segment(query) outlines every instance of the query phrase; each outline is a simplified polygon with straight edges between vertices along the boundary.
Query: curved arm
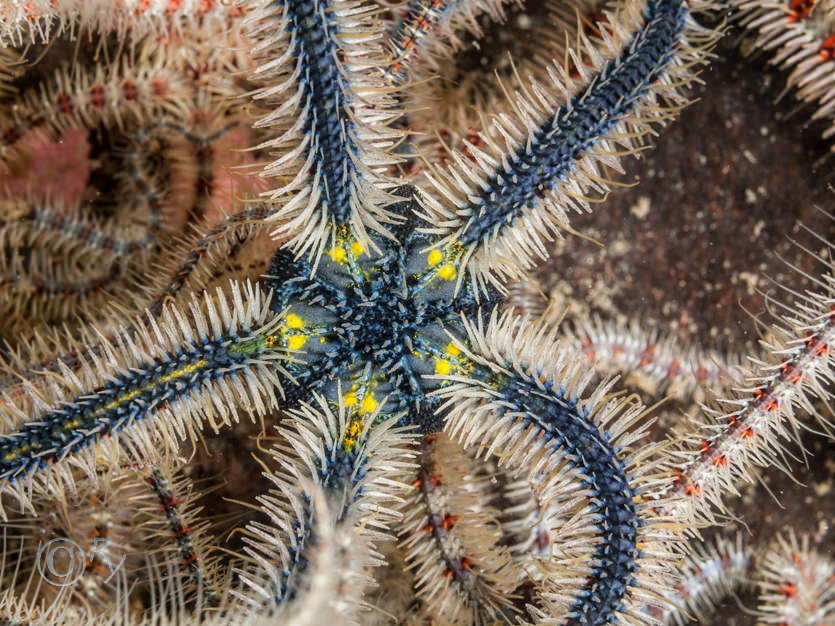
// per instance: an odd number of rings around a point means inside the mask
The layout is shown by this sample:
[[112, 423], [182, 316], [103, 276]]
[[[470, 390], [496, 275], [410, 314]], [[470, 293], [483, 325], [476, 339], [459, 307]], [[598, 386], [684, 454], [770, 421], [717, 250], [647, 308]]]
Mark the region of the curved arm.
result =
[[[605, 383], [587, 395], [584, 390], [592, 374], [577, 357], [553, 341], [553, 330], [507, 315], [500, 318], [494, 313], [487, 327], [466, 323], [469, 347], [458, 345], [476, 365], [469, 376], [448, 377], [449, 385], [438, 392], [446, 401], [440, 410], [445, 416], [447, 434], [462, 445], [497, 457], [499, 465], [528, 476], [537, 497], [564, 512], [575, 511], [574, 541], [591, 553], [591, 558], [550, 559], [540, 564], [546, 570], [540, 580], [532, 581], [539, 594], [536, 612], [572, 624], [602, 624], [611, 622], [618, 614], [639, 616], [644, 604], [659, 605], [658, 590], [668, 588], [666, 579], [676, 564], [674, 518], [659, 519], [646, 497], [672, 478], [668, 470], [669, 460], [660, 453], [658, 444], [633, 451], [631, 444], [641, 438], [649, 425], [644, 419], [644, 407], [627, 398], [610, 395], [611, 383]], [[560, 545], [572, 543], [572, 538], [559, 536]], [[566, 489], [565, 480], [574, 481], [575, 489]]]

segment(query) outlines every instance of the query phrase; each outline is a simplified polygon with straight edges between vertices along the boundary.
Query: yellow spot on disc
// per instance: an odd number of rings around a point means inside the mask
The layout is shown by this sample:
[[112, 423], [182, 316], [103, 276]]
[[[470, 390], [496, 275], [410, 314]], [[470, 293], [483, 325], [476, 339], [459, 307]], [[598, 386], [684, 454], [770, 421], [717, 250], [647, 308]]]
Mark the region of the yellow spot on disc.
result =
[[344, 262], [346, 257], [346, 253], [344, 249], [340, 246], [335, 246], [329, 251], [329, 255], [334, 262], [340, 263]]
[[440, 360], [436, 359], [435, 366], [435, 373], [441, 375], [448, 375], [451, 370], [451, 365], [449, 361], [445, 360]]
[[299, 329], [303, 328], [303, 322], [302, 318], [292, 312], [287, 316], [286, 321], [287, 327], [293, 329]]
[[293, 350], [297, 350], [303, 347], [306, 342], [307, 337], [303, 335], [294, 335], [288, 337], [288, 347]]
[[448, 263], [441, 267], [438, 272], [439, 276], [443, 279], [448, 281], [454, 279], [456, 275], [456, 270], [453, 265]]
[[377, 406], [377, 402], [374, 398], [373, 392], [369, 392], [363, 399], [360, 406], [360, 414], [367, 414], [373, 412]]
[[429, 252], [427, 259], [427, 262], [430, 267], [434, 267], [440, 263], [443, 257], [443, 255], [440, 250], [434, 249]]
[[356, 256], [360, 256], [364, 251], [363, 246], [358, 242], [353, 242], [351, 245], [351, 250], [355, 257]]
[[352, 407], [357, 405], [357, 398], [355, 392], [350, 392], [345, 394], [343, 398], [343, 402], [346, 407]]
[[460, 355], [461, 351], [454, 343], [450, 342], [447, 346], [446, 348], [446, 352], [452, 356], [456, 357]]

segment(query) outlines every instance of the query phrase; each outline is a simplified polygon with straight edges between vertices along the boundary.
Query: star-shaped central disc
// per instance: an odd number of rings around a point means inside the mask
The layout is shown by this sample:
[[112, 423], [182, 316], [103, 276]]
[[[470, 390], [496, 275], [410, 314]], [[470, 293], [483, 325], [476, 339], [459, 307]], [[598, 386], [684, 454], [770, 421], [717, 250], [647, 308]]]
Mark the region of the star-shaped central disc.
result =
[[[378, 251], [368, 251], [345, 230], [334, 230], [330, 244], [314, 271], [311, 261], [295, 259], [290, 252], [280, 253], [271, 269], [271, 285], [276, 294], [274, 308], [287, 312], [282, 334], [287, 346], [299, 352], [300, 364], [288, 368], [296, 381], [285, 389], [291, 401], [308, 398], [311, 392], [323, 393], [334, 401], [334, 393], [341, 393], [344, 403], [370, 413], [384, 397], [396, 398], [386, 412], [409, 408], [412, 421], [418, 421], [426, 429], [431, 411], [425, 394], [439, 384], [425, 374], [449, 374], [466, 365], [459, 348], [452, 343], [449, 332], [460, 337], [461, 314], [473, 317], [480, 308], [489, 309], [489, 299], [476, 300], [469, 280], [458, 281], [457, 258], [449, 251], [430, 247], [430, 237], [418, 232], [421, 227], [411, 210], [411, 201], [390, 206], [392, 212], [408, 218], [392, 231], [397, 240], [372, 236]], [[336, 380], [341, 381], [341, 391], [336, 391]]]

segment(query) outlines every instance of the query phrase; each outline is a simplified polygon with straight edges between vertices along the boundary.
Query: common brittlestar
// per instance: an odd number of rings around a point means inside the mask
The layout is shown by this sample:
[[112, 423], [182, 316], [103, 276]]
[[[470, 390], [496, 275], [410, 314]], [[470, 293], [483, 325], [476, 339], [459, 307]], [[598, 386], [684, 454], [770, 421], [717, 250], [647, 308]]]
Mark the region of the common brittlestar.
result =
[[[350, 573], [370, 566], [375, 548], [398, 517], [403, 496], [418, 488], [429, 502], [439, 479], [424, 466], [410, 479], [416, 436], [427, 446], [441, 429], [465, 447], [495, 456], [511, 475], [525, 473], [539, 512], [576, 548], [551, 549], [556, 532], [536, 531], [537, 550], [514, 551], [500, 542], [477, 551], [456, 527], [455, 515], [432, 509], [426, 534], [445, 565], [436, 580], [417, 573], [425, 617], [450, 608], [450, 621], [542, 620], [552, 623], [604, 624], [622, 618], [652, 621], [644, 605], [660, 605], [661, 578], [675, 563], [673, 531], [683, 518], [674, 503], [657, 497], [674, 480], [656, 446], [630, 447], [643, 434], [641, 406], [611, 393], [610, 383], [585, 394], [592, 373], [560, 347], [551, 331], [496, 312], [503, 281], [535, 267], [548, 241], [567, 225], [571, 208], [587, 209], [592, 194], [609, 188], [602, 170], [641, 142], [653, 123], [670, 118], [684, 98], [677, 91], [714, 37], [692, 20], [690, 3], [677, 0], [630, 2], [597, 12], [592, 30], [580, 4], [571, 37], [580, 44], [512, 86], [517, 90], [461, 149], [422, 169], [419, 190], [397, 175], [397, 144], [404, 136], [392, 94], [409, 89], [409, 65], [426, 53], [422, 42], [475, 12], [499, 9], [500, 2], [416, 2], [391, 38], [394, 56], [378, 45], [377, 7], [351, 0], [258, 2], [244, 10], [259, 67], [253, 72], [255, 102], [271, 111], [254, 125], [273, 136], [258, 147], [274, 153], [262, 176], [279, 180], [258, 217], [286, 244], [275, 256], [264, 286], [248, 283], [194, 296], [188, 310], [168, 303], [110, 339], [100, 339], [74, 366], [54, 365], [63, 377], [24, 383], [28, 400], [4, 405], [10, 425], [0, 446], [0, 475], [5, 493], [26, 507], [36, 495], [70, 489], [81, 473], [93, 478], [101, 463], [153, 462], [206, 427], [231, 425], [239, 411], [262, 417], [276, 408], [290, 411], [275, 448], [274, 490], [258, 500], [269, 521], [249, 525], [246, 553], [259, 569], [239, 571], [247, 601], [212, 618], [235, 621], [254, 604], [258, 615], [305, 609], [289, 601], [305, 598], [304, 575], [314, 562], [309, 551], [345, 525], [373, 547], [350, 561], [335, 588], [342, 590]], [[14, 4], [2, 19], [12, 34], [57, 14], [63, 20], [90, 18], [94, 3], [72, 10], [47, 3]], [[98, 25], [123, 25], [133, 15], [205, 16], [213, 6], [144, 2], [130, 9], [103, 6]], [[189, 555], [188, 575], [203, 584]]]

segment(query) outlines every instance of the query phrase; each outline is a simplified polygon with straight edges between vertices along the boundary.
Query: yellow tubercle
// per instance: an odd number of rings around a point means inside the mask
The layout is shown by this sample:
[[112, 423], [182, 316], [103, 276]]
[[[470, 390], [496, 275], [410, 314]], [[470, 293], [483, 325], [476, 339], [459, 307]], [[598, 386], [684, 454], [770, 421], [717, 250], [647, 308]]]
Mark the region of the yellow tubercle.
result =
[[437, 249], [434, 249], [429, 252], [427, 259], [427, 263], [430, 267], [434, 267], [438, 265], [441, 261], [443, 259], [443, 255], [441, 251]]
[[353, 407], [357, 405], [357, 398], [355, 392], [352, 391], [347, 393], [343, 397], [343, 402], [346, 407]]
[[438, 271], [438, 275], [443, 279], [448, 281], [454, 279], [457, 273], [456, 268], [452, 264], [448, 263], [441, 267]]
[[287, 314], [286, 323], [287, 327], [293, 329], [300, 329], [304, 327], [304, 323], [301, 317], [293, 313]]
[[446, 375], [450, 374], [452, 367], [449, 361], [440, 359], [436, 359], [435, 364], [435, 373], [441, 375]]
[[329, 255], [334, 262], [340, 263], [344, 263], [347, 255], [345, 250], [340, 246], [335, 246], [329, 251]]
[[306, 342], [307, 338], [305, 335], [293, 335], [287, 337], [288, 347], [293, 350], [297, 350], [303, 347]]
[[458, 357], [461, 353], [461, 351], [454, 343], [450, 342], [446, 347], [446, 353], [454, 357]]
[[360, 256], [364, 251], [363, 247], [360, 243], [355, 241], [351, 245], [351, 251], [354, 256]]
[[377, 406], [377, 402], [375, 398], [373, 392], [368, 392], [362, 400], [360, 407], [360, 414], [367, 414], [371, 413], [375, 410]]

